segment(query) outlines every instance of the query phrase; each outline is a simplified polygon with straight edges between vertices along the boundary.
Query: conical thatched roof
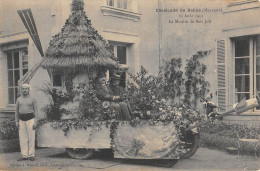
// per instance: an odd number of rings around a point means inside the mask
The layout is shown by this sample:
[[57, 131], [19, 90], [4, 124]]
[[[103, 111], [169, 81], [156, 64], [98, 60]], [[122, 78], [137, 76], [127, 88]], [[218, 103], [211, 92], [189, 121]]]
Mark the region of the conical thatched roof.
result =
[[116, 67], [117, 63], [113, 54], [109, 49], [106, 42], [91, 25], [91, 22], [86, 15], [84, 11], [84, 4], [82, 0], [73, 0], [71, 9], [72, 13], [67, 20], [60, 33], [54, 36], [50, 42], [45, 54], [45, 58], [43, 58], [42, 67], [46, 69], [50, 69], [54, 70], [59, 69], [72, 69], [81, 67], [85, 68], [89, 68], [102, 67], [107, 68]]

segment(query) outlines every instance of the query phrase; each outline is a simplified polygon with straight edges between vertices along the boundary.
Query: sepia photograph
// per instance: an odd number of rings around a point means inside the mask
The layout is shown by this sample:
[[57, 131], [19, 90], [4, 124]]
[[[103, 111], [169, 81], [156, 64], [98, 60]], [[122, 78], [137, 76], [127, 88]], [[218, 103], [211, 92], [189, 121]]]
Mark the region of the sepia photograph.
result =
[[111, 171], [208, 170], [238, 170], [260, 170], [260, 0], [36, 0], [0, 0], [0, 170], [107, 170]]

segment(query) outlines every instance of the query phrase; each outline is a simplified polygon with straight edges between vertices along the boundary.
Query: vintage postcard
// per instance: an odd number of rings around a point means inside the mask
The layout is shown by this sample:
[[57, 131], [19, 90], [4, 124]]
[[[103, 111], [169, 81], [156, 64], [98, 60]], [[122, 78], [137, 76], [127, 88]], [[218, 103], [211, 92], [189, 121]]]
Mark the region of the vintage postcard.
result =
[[0, 170], [9, 170], [138, 170], [260, 170], [260, 143], [260, 4], [259, 0], [36, 0], [0, 0]]

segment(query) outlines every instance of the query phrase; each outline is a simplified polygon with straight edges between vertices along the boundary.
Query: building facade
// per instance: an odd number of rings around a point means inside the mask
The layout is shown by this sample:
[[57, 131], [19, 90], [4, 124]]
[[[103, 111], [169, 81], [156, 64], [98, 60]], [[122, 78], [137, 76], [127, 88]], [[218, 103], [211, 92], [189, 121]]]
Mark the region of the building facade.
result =
[[[260, 90], [260, 26], [258, 19], [260, 12], [260, 2], [253, 0], [228, 2], [224, 1], [195, 1], [188, 0], [184, 2], [175, 0], [84, 0], [86, 13], [93, 26], [108, 42], [115, 55], [119, 58], [122, 69], [133, 73], [139, 71], [141, 64], [152, 74], [158, 73], [162, 60], [174, 57], [182, 57], [185, 67], [185, 61], [198, 51], [211, 49], [212, 53], [202, 61], [207, 67], [206, 79], [210, 82], [210, 90], [215, 96], [215, 101], [227, 110], [231, 109], [232, 105], [244, 97], [251, 98]], [[70, 7], [71, 1], [56, 0], [38, 1], [37, 2], [29, 0], [23, 2], [16, 0], [8, 1], [1, 1], [0, 48], [0, 113], [13, 113], [17, 96], [18, 80], [40, 60], [41, 56], [18, 15], [16, 10], [31, 8], [44, 52], [47, 49], [49, 42], [55, 34], [59, 33], [70, 13]], [[50, 81], [57, 85], [62, 85], [62, 79], [50, 77], [45, 70], [40, 69], [32, 80], [33, 90], [37, 92], [37, 86], [41, 85], [46, 81]], [[186, 14], [187, 21], [196, 17], [204, 23], [175, 23], [181, 14]], [[205, 8], [222, 10], [217, 12], [200, 12], [196, 13], [188, 10]], [[160, 12], [156, 9], [178, 9], [178, 12]], [[260, 110], [256, 109], [247, 115], [260, 116]], [[181, 13], [180, 9], [186, 9], [185, 13]], [[122, 78], [128, 79], [126, 73]]]

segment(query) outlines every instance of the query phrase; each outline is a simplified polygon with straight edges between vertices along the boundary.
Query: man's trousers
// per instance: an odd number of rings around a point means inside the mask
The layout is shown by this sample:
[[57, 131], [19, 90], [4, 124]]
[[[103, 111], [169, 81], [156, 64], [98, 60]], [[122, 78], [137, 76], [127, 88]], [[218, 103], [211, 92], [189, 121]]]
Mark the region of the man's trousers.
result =
[[34, 120], [35, 119], [31, 119], [27, 121], [25, 121], [19, 120], [19, 135], [20, 145], [22, 157], [26, 158], [30, 157], [34, 157], [35, 153], [35, 130], [33, 130]]

